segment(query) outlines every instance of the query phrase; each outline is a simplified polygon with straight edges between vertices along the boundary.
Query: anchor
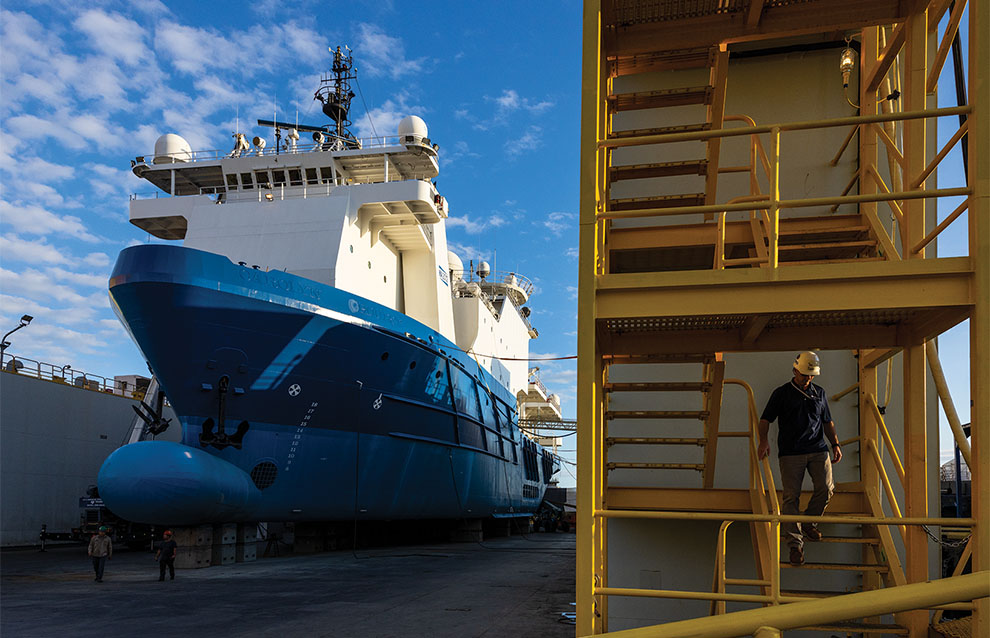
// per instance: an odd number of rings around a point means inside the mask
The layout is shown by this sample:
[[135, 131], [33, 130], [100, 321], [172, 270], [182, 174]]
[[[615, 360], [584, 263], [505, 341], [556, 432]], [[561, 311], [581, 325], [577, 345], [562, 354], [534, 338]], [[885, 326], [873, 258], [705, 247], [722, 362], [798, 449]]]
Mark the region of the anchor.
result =
[[137, 406], [133, 405], [131, 407], [144, 422], [149, 433], [156, 436], [166, 430], [169, 426], [171, 419], [166, 419], [162, 417], [162, 412], [165, 398], [164, 394], [159, 390], [157, 394], [156, 409], [154, 409], [143, 400], [139, 402], [144, 411]]
[[219, 401], [217, 428], [214, 433], [214, 421], [212, 417], [208, 418], [203, 422], [202, 431], [199, 437], [200, 444], [204, 446], [211, 445], [219, 449], [230, 447], [241, 450], [243, 438], [250, 426], [248, 421], [244, 420], [239, 423], [234, 433], [228, 436], [225, 430], [225, 417], [226, 399], [229, 386], [229, 377], [225, 375], [219, 379], [218, 385]]

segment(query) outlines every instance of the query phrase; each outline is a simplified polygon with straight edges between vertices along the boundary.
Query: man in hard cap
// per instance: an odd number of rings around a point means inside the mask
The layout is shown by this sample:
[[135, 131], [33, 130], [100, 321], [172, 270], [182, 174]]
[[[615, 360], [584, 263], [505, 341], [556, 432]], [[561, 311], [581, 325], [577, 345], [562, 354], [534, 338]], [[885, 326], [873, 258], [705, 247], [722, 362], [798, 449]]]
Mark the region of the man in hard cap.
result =
[[98, 534], [92, 537], [88, 547], [88, 554], [92, 559], [96, 582], [102, 582], [106, 562], [112, 555], [112, 543], [111, 538], [107, 535], [108, 529], [106, 526], [100, 526], [98, 530]]
[[[822, 516], [834, 490], [831, 464], [840, 462], [842, 454], [824, 390], [811, 380], [820, 374], [820, 362], [816, 353], [808, 351], [798, 354], [793, 365], [793, 378], [787, 383], [775, 389], [767, 403], [758, 426], [759, 440], [758, 455], [761, 460], [769, 454], [768, 436], [770, 423], [778, 419], [778, 453], [783, 495], [781, 514], [799, 515], [799, 503], [805, 471], [812, 477], [813, 493], [804, 514], [811, 516]], [[805, 537], [813, 541], [821, 540], [822, 534], [813, 523], [784, 523], [782, 529], [790, 548], [789, 561], [797, 566], [804, 563], [803, 543]], [[826, 439], [832, 446], [831, 456]]]

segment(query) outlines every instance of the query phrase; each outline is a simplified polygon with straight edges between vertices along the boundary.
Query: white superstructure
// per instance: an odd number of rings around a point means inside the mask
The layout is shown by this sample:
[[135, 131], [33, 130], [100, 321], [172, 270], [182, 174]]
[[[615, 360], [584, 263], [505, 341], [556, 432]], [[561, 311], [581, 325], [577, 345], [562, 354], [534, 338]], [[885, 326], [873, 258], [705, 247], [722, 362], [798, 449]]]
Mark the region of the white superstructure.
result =
[[518, 273], [492, 273], [485, 262], [466, 270], [459, 257], [448, 251], [445, 228], [448, 206], [432, 181], [439, 174], [438, 147], [430, 141], [426, 124], [414, 115], [400, 122], [396, 136], [364, 140], [332, 138], [316, 131], [312, 143], [299, 144], [295, 127], [279, 134], [273, 146], [257, 136], [249, 148], [244, 134], [234, 134], [235, 145], [230, 153], [193, 151], [181, 137], [171, 134], [161, 136], [153, 156], [138, 157], [132, 163], [133, 172], [165, 191], [152, 198], [134, 196], [130, 203], [130, 221], [159, 239], [182, 240], [185, 246], [214, 253], [262, 271], [284, 271], [352, 293], [404, 313], [442, 334], [475, 359], [522, 402], [530, 388], [528, 363], [529, 341], [538, 335], [529, 323], [527, 303], [533, 284]]

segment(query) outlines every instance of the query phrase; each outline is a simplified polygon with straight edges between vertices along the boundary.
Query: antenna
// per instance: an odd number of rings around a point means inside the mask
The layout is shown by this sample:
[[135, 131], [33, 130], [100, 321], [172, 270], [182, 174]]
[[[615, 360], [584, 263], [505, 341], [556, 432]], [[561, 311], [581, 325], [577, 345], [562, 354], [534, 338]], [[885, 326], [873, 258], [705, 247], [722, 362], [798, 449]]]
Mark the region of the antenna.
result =
[[349, 112], [351, 101], [355, 94], [350, 87], [350, 81], [358, 79], [353, 69], [353, 57], [350, 49], [345, 45], [343, 52], [339, 46], [334, 50], [331, 46], [330, 51], [333, 55], [331, 73], [321, 75], [321, 85], [315, 94], [314, 99], [321, 102], [323, 111], [335, 124], [335, 133], [338, 138], [348, 138], [353, 137], [348, 129], [351, 124], [349, 117]]

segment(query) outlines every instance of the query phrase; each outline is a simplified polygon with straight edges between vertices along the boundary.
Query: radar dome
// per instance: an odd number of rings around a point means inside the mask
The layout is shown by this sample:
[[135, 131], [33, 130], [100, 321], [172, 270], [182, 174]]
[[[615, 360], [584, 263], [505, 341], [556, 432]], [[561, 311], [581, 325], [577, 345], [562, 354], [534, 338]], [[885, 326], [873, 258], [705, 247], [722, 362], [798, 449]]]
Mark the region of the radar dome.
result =
[[423, 119], [414, 115], [410, 115], [401, 120], [398, 126], [398, 134], [400, 137], [407, 136], [413, 136], [421, 138], [428, 138], [428, 129], [426, 124]]
[[182, 137], [176, 134], [169, 133], [159, 137], [155, 144], [154, 159], [154, 164], [158, 164], [182, 162], [189, 162], [192, 158], [192, 151], [188, 142]]
[[451, 277], [458, 276], [462, 276], [463, 271], [464, 269], [462, 260], [453, 251], [449, 250], [447, 251], [448, 263], [448, 267]]
[[490, 265], [486, 261], [482, 261], [478, 266], [476, 273], [480, 278], [484, 279], [490, 274], [491, 270]]

